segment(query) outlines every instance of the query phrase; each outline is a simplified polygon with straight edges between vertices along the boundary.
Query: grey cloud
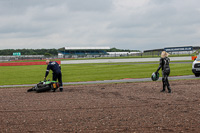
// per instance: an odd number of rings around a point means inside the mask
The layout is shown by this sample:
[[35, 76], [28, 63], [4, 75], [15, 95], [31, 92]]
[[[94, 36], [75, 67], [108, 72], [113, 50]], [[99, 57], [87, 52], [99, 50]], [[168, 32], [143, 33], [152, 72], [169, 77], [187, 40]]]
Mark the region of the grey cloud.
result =
[[175, 0], [150, 0], [149, 3], [151, 4], [162, 5], [165, 4], [163, 5], [170, 4]]
[[26, 13], [28, 9], [33, 8], [39, 7], [40, 8], [45, 9], [47, 7], [52, 7], [62, 4], [60, 3], [65, 3], [65, 0], [59, 0], [59, 2], [56, 0], [0, 0], [0, 15], [7, 15], [5, 16], [14, 15], [21, 15]]
[[112, 0], [69, 0], [67, 3], [68, 6], [70, 10], [75, 11], [94, 11], [92, 12], [99, 11], [104, 11], [102, 12], [106, 11], [110, 10], [110, 9], [112, 5]]
[[57, 48], [67, 45], [72, 46], [86, 46], [90, 45], [97, 46], [107, 46], [128, 49], [141, 49], [139, 50], [147, 49], [160, 48], [168, 46], [176, 46], [188, 44], [192, 45], [198, 43], [200, 40], [200, 23], [200, 11], [198, 0], [151, 0], [139, 7], [131, 6], [133, 5], [132, 1], [126, 1], [128, 5], [122, 4], [120, 0], [41, 0], [20, 0], [16, 1], [12, 0], [0, 0], [0, 48], [10, 47], [11, 48], [18, 48], [28, 46], [34, 48], [36, 42], [38, 47], [45, 47], [49, 46]]
[[[168, 3], [166, 6], [165, 2], [159, 3], [161, 2], [156, 1], [156, 4], [159, 4], [159, 6], [154, 4], [149, 4], [152, 5], [147, 8], [145, 6], [145, 11], [140, 14], [133, 14], [127, 18], [119, 19], [113, 23], [112, 23], [107, 27], [113, 29], [114, 28], [115, 30], [118, 29], [116, 33], [119, 33], [118, 38], [120, 35], [120, 33], [123, 37], [127, 36], [127, 37], [132, 35], [126, 35], [130, 33], [134, 36], [132, 37], [147, 37], [145, 36], [151, 37], [174, 36], [174, 34], [185, 34], [185, 35], [198, 32], [196, 31], [198, 30], [194, 28], [196, 27], [192, 27], [191, 24], [196, 24], [200, 21], [199, 12], [196, 12], [198, 11], [191, 8], [189, 9], [191, 10], [186, 11], [182, 8], [183, 9], [177, 9], [176, 6], [178, 5], [173, 5], [173, 3]], [[120, 30], [126, 30], [124, 35], [124, 32], [120, 32]]]

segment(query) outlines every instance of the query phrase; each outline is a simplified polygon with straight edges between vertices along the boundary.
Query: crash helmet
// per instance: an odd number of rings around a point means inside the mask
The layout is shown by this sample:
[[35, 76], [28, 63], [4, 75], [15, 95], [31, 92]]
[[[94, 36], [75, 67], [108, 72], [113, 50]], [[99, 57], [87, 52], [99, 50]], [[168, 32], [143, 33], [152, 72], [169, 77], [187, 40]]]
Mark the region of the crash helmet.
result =
[[157, 81], [159, 78], [159, 73], [157, 73], [153, 72], [151, 77], [152, 81]]

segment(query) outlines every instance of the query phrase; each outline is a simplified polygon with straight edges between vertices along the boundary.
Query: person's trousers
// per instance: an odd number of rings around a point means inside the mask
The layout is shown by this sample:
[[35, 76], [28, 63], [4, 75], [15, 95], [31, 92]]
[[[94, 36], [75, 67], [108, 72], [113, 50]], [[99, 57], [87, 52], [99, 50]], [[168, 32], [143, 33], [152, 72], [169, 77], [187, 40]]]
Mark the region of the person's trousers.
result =
[[163, 71], [162, 72], [162, 78], [163, 86], [163, 90], [165, 90], [166, 85], [169, 91], [170, 88], [170, 85], [168, 79], [168, 77], [170, 73], [170, 71], [165, 71], [167, 72]]
[[60, 73], [53, 73], [53, 81], [57, 81], [57, 79], [60, 85], [60, 89], [63, 85], [62, 80], [62, 74]]

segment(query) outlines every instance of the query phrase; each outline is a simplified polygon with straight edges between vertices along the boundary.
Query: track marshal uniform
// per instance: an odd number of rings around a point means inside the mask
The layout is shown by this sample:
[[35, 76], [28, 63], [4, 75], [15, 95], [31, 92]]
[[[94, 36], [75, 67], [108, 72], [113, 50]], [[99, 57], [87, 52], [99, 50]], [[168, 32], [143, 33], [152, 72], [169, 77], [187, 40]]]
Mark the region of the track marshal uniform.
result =
[[47, 65], [47, 69], [45, 75], [45, 79], [48, 75], [50, 70], [54, 71], [53, 72], [53, 81], [57, 81], [57, 79], [60, 85], [60, 88], [59, 86], [61, 93], [63, 91], [63, 87], [62, 78], [61, 68], [59, 64], [58, 63], [54, 61], [52, 62], [48, 60], [46, 61]]

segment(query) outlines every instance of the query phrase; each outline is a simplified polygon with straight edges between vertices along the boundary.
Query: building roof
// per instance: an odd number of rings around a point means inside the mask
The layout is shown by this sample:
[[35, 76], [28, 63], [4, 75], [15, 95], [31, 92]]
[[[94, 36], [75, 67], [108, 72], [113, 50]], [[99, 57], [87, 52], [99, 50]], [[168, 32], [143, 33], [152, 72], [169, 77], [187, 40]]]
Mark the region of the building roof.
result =
[[96, 50], [103, 49], [101, 50], [110, 49], [110, 47], [109, 47], [64, 47], [66, 51], [67, 50]]

